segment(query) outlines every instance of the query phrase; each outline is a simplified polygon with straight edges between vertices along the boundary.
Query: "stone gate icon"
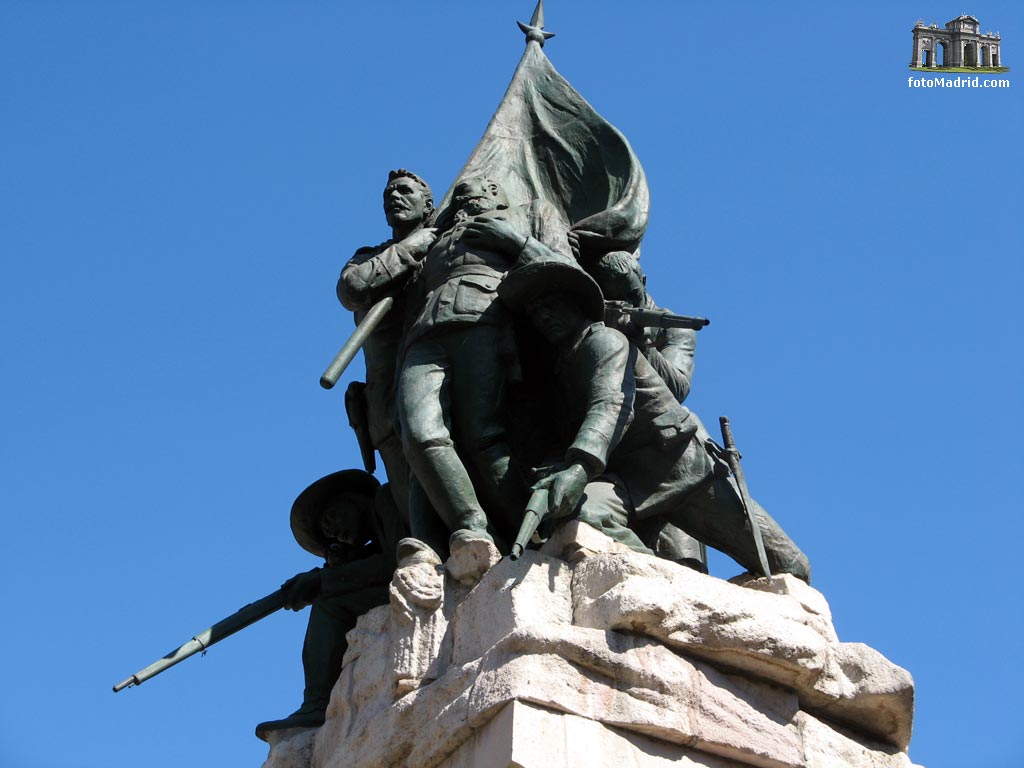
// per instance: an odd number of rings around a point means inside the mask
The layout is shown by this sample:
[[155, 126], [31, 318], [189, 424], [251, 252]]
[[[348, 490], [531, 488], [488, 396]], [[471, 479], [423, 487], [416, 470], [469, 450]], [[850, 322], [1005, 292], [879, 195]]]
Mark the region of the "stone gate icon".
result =
[[1001, 41], [999, 33], [980, 33], [978, 18], [964, 14], [946, 23], [944, 29], [939, 29], [937, 23], [926, 26], [922, 20], [918, 20], [913, 29], [913, 52], [910, 68], [936, 68], [959, 67], [992, 68], [1001, 67], [1000, 45]]

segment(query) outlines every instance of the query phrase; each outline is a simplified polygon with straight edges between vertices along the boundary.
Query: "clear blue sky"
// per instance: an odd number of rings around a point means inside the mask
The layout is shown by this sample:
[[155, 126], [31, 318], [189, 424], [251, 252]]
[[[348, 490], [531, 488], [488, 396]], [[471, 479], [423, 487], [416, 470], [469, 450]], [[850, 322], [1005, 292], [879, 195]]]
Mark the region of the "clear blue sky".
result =
[[[252, 726], [292, 711], [301, 699], [300, 645], [306, 616], [280, 613], [136, 689], [113, 695], [110, 686], [315, 561], [293, 542], [286, 522], [291, 501], [312, 479], [360, 463], [338, 392], [323, 392], [316, 380], [353, 325], [333, 296], [337, 271], [357, 247], [386, 239], [380, 193], [390, 167], [412, 167], [443, 193], [480, 136], [518, 61], [532, 1], [424, 3], [0, 0], [0, 220], [2, 361], [0, 582], [6, 608], [0, 643], [0, 764], [20, 768], [258, 766], [267, 752]], [[552, 63], [631, 141], [649, 176], [653, 212], [643, 258], [655, 299], [681, 313], [709, 315], [714, 323], [701, 333], [691, 405], [710, 425], [722, 413], [731, 416], [752, 490], [812, 558], [816, 585], [830, 601], [841, 639], [868, 643], [915, 674], [918, 702], [911, 757], [929, 768], [1024, 765], [1020, 719], [1022, 604], [1017, 585], [1022, 547], [1021, 350], [1024, 15], [1019, 2], [755, 3], [549, 1]], [[1009, 90], [907, 88], [912, 26], [919, 17], [942, 24], [965, 10], [1004, 36]], [[740, 569], [722, 557], [712, 569], [726, 578]]]

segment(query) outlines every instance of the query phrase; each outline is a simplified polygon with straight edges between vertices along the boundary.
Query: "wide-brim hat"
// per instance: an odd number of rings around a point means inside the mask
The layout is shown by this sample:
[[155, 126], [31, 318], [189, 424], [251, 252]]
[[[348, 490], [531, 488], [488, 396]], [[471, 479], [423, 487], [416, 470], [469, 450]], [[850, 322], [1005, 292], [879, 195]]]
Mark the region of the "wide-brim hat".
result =
[[321, 523], [324, 512], [332, 500], [342, 493], [363, 494], [372, 499], [380, 484], [372, 475], [358, 468], [335, 472], [319, 479], [301, 492], [292, 505], [290, 516], [291, 530], [296, 540], [304, 549], [317, 556], [325, 557], [329, 543], [322, 530]]
[[604, 317], [604, 302], [602, 293], [596, 281], [573, 260], [555, 254], [525, 260], [521, 259], [505, 276], [498, 287], [498, 294], [502, 301], [514, 311], [524, 312], [530, 302], [540, 296], [551, 293], [567, 293], [575, 296], [581, 309], [592, 322], [601, 321]]

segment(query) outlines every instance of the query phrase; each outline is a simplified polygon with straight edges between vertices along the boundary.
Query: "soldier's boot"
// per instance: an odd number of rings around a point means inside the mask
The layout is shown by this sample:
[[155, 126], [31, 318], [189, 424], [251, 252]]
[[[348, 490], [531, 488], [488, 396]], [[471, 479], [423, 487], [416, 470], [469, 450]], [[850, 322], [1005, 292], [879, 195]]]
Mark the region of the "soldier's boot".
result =
[[501, 556], [490, 533], [463, 529], [454, 532], [451, 536], [449, 542], [450, 555], [445, 565], [448, 574], [457, 581], [468, 586], [474, 586], [486, 572], [500, 560]]
[[327, 612], [318, 599], [312, 606], [302, 653], [305, 682], [302, 706], [285, 719], [263, 722], [256, 726], [256, 736], [268, 742], [270, 732], [298, 728], [317, 728], [324, 724], [332, 689], [340, 674], [344, 653], [348, 646], [344, 636], [354, 625], [354, 618], [347, 615], [337, 616]]

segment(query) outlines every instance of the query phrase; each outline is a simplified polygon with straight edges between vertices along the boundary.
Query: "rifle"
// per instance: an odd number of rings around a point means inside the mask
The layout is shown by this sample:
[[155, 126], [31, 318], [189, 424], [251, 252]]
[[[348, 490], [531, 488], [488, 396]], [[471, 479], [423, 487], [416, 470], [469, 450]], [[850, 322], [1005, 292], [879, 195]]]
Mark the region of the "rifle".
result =
[[647, 328], [680, 328], [698, 331], [710, 324], [710, 319], [701, 317], [694, 317], [678, 315], [661, 310], [651, 310], [639, 308], [622, 301], [605, 301], [605, 313], [606, 323], [615, 328], [622, 315], [626, 315], [635, 326]]
[[389, 296], [376, 302], [341, 348], [320, 378], [320, 385], [325, 389], [332, 389], [357, 352], [363, 345], [367, 338], [380, 323], [386, 313], [390, 310], [394, 303], [394, 298]]
[[527, 505], [521, 525], [516, 540], [512, 546], [510, 557], [513, 561], [519, 559], [548, 511], [548, 490], [544, 488], [533, 491]]
[[205, 652], [207, 648], [284, 607], [285, 590], [281, 588], [263, 598], [245, 606], [235, 613], [197, 634], [189, 641], [113, 687], [115, 693], [129, 687], [140, 685], [145, 681], [200, 651]]

